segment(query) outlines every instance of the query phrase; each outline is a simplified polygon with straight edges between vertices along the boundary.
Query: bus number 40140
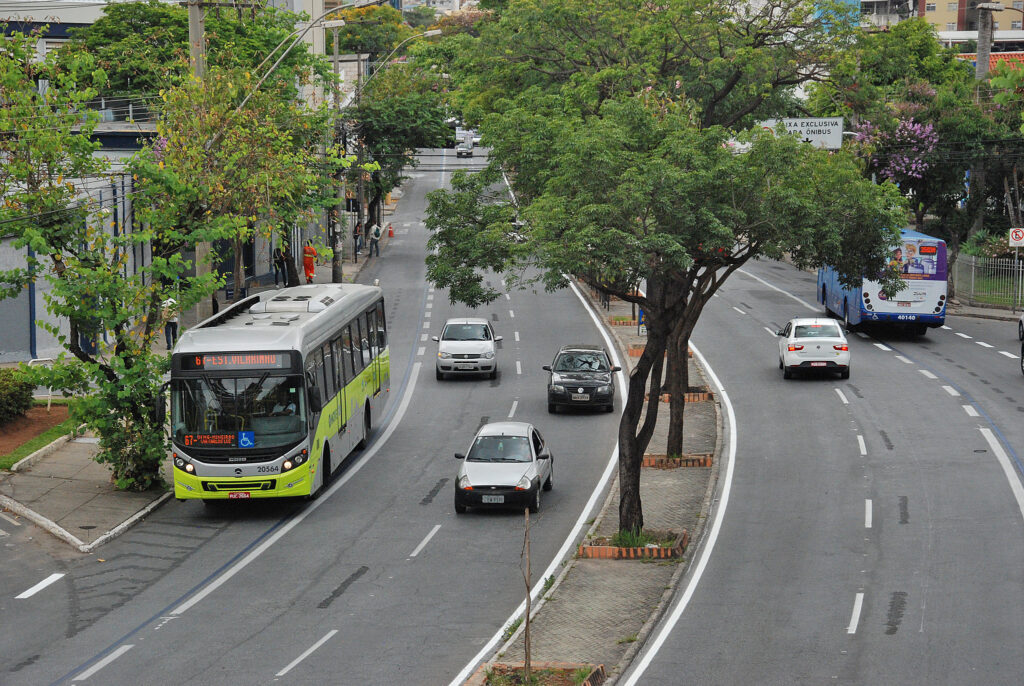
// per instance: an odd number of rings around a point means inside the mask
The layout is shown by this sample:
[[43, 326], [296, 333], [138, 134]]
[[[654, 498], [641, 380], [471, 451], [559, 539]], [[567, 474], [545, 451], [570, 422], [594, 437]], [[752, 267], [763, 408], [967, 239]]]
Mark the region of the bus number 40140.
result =
[[917, 319], [917, 315], [898, 315], [897, 318], [899, 320], [912, 321]]

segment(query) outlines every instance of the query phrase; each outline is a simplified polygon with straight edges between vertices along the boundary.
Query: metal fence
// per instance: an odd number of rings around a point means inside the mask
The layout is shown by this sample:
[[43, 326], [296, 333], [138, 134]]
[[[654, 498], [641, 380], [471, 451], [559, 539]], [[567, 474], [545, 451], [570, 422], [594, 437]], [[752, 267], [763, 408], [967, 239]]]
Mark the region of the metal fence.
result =
[[1024, 261], [1016, 260], [1012, 258], [987, 258], [960, 254], [952, 268], [951, 283], [957, 300], [968, 305], [995, 305], [1017, 309], [1021, 307], [1024, 283]]

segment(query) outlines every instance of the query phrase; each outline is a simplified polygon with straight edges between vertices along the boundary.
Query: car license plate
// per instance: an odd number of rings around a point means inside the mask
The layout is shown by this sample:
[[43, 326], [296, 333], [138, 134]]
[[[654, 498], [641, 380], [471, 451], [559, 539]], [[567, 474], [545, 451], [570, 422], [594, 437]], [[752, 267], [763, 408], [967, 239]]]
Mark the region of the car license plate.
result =
[[822, 367], [826, 366], [826, 362], [811, 362], [810, 366], [815, 367]]
[[454, 366], [455, 369], [461, 369], [465, 370], [470, 369], [474, 369], [475, 365], [471, 363], [455, 363]]
[[251, 497], [250, 492], [229, 492], [228, 497], [230, 499], [247, 499]]
[[575, 393], [570, 395], [573, 401], [589, 401], [590, 397], [589, 394], [583, 394]]
[[504, 503], [504, 495], [482, 495], [482, 502], [486, 504], [500, 504]]

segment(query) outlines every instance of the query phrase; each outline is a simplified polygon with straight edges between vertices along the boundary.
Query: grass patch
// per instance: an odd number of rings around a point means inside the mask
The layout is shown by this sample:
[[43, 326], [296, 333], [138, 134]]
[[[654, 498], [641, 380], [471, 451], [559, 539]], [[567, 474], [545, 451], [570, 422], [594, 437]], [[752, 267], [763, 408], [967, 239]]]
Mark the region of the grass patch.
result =
[[72, 433], [77, 427], [77, 421], [70, 418], [64, 422], [53, 427], [25, 443], [9, 454], [0, 457], [0, 469], [8, 470], [16, 463], [37, 450], [46, 446], [64, 435]]
[[618, 640], [617, 643], [620, 644], [627, 644], [635, 642], [638, 640], [638, 634], [634, 633], [634, 634]]
[[645, 531], [643, 530], [639, 532], [620, 530], [613, 535], [610, 540], [610, 545], [621, 547], [644, 547], [650, 544], [655, 544], [661, 547], [671, 547], [675, 541], [675, 536], [669, 534], [665, 532]]
[[502, 634], [502, 638], [503, 642], [507, 642], [521, 625], [523, 618], [519, 617], [514, 621], [507, 626]]
[[546, 594], [553, 586], [555, 582], [555, 575], [551, 575], [545, 579], [542, 589], [541, 594], [542, 595]]

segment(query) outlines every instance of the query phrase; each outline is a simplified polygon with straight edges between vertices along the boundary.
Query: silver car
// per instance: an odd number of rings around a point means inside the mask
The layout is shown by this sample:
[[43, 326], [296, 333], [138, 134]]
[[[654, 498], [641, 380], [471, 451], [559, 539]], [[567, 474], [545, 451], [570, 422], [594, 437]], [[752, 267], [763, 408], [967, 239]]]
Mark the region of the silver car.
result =
[[446, 321], [440, 337], [434, 335], [431, 339], [439, 343], [436, 361], [436, 378], [441, 381], [449, 374], [487, 374], [492, 379], [497, 378], [498, 362], [496, 356], [496, 343], [502, 340], [502, 336], [496, 336], [489, 322], [482, 318], [454, 318]]
[[461, 461], [456, 477], [454, 503], [455, 513], [464, 514], [468, 507], [529, 508], [530, 512], [538, 512], [541, 504], [541, 490], [548, 491], [552, 489], [553, 459], [540, 433], [530, 424], [522, 422], [498, 422], [485, 425], [478, 430], [466, 454], [455, 453], [455, 458]]
[[851, 359], [848, 342], [842, 329], [836, 321], [828, 318], [794, 318], [788, 322], [784, 328], [776, 333], [779, 338], [779, 365], [785, 379], [790, 379], [795, 372], [815, 371], [826, 372], [839, 372], [841, 379], [849, 379]]

